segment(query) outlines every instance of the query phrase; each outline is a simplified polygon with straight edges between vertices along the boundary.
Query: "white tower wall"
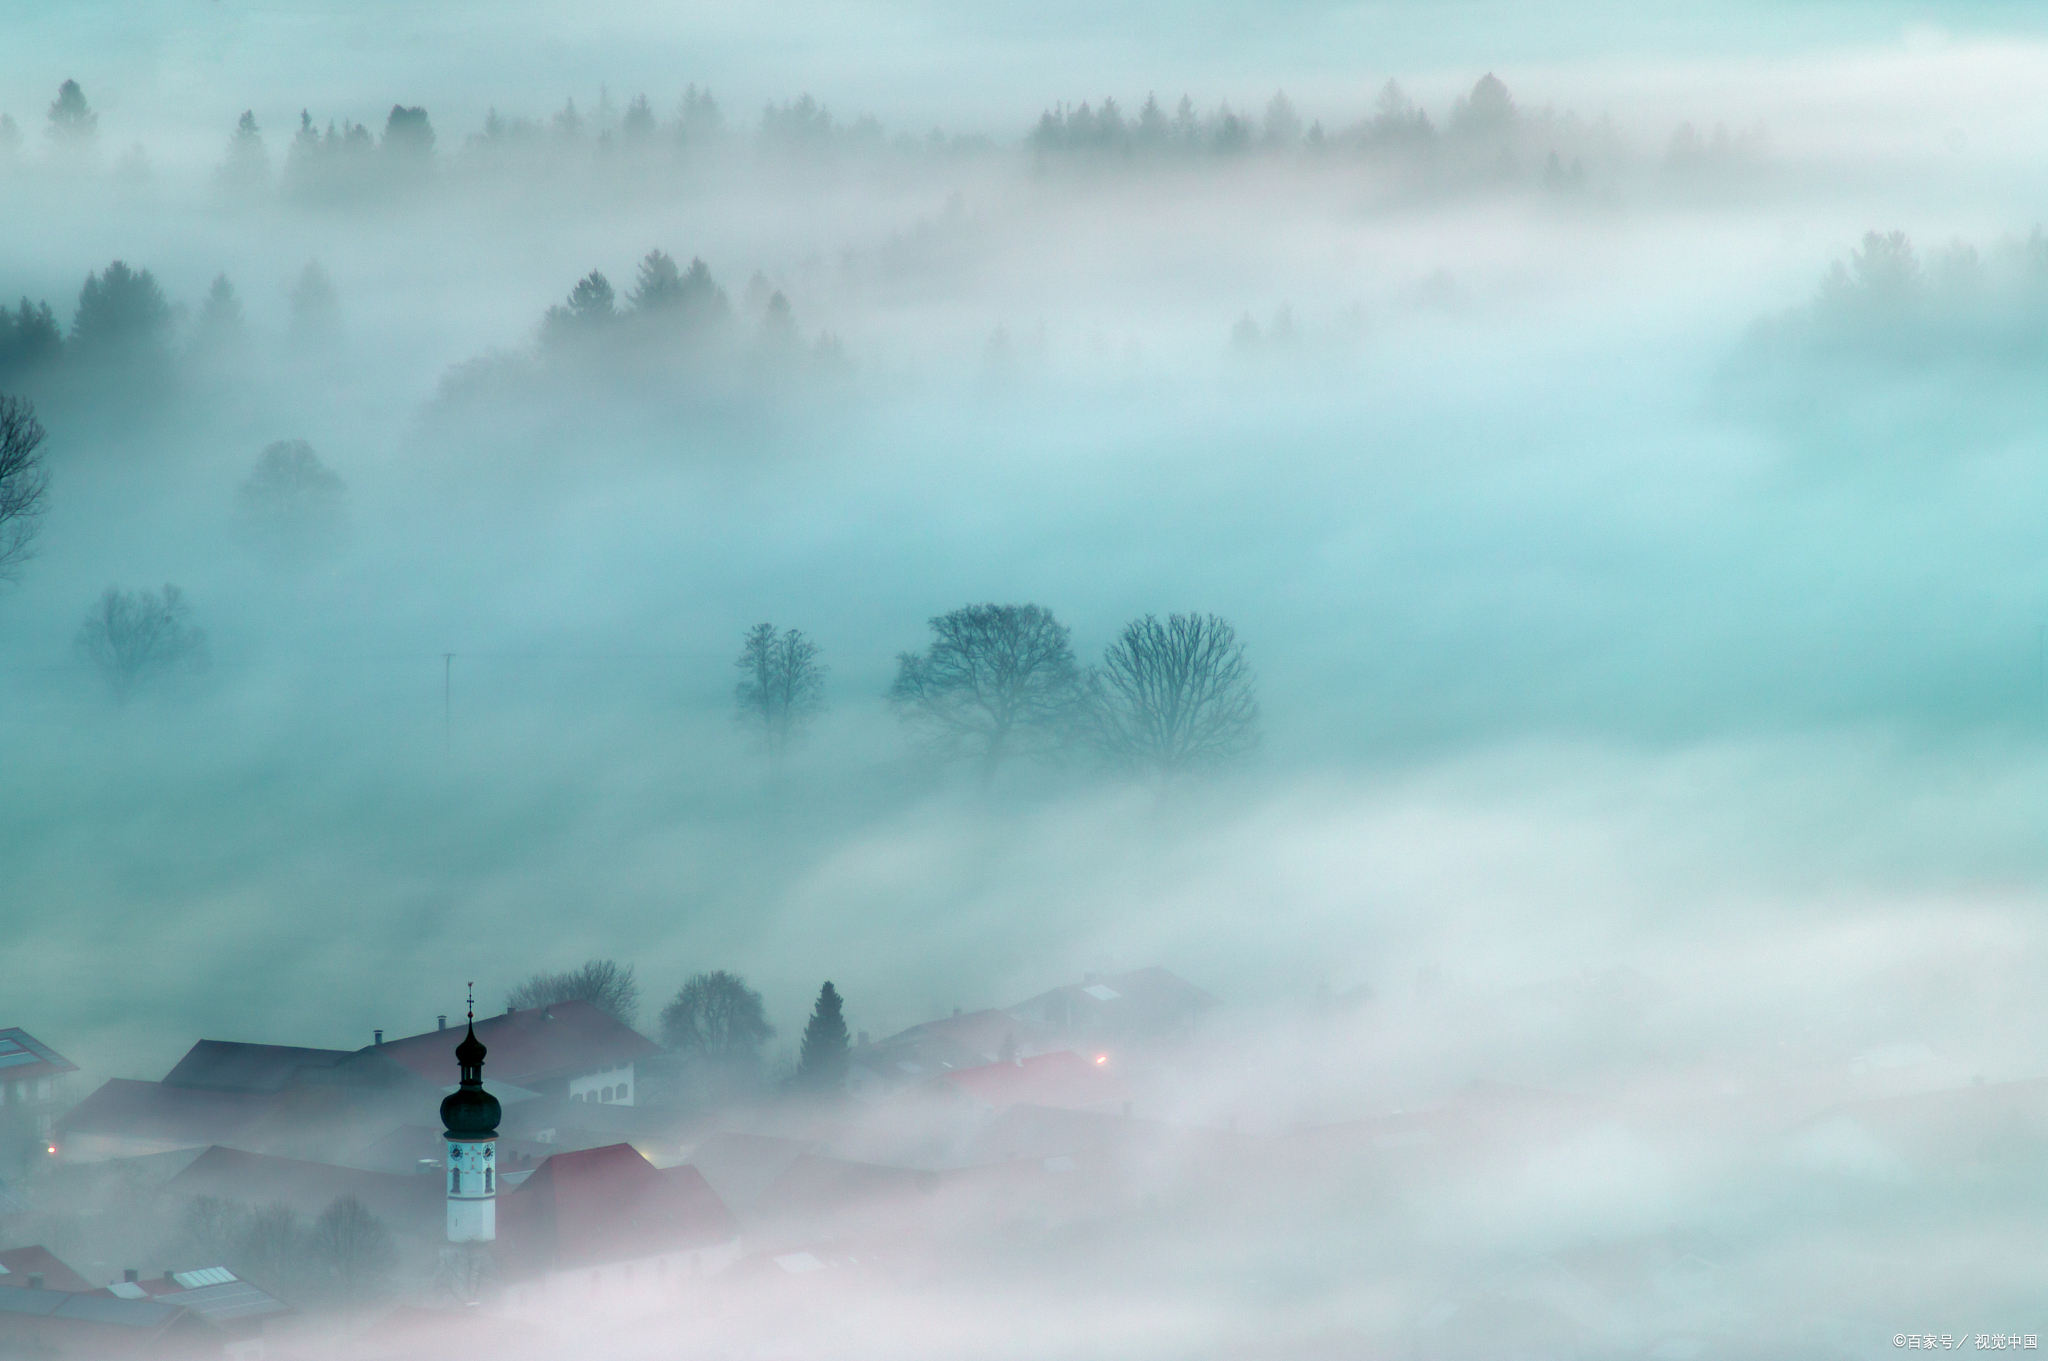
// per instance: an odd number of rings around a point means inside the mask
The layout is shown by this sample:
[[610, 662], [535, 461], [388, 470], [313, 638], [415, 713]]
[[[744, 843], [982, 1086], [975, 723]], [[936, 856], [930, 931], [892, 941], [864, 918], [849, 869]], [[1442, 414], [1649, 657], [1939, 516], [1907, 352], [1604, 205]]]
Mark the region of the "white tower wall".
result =
[[489, 1139], [448, 1139], [447, 1144], [447, 1237], [451, 1243], [494, 1242], [496, 1181], [495, 1138]]

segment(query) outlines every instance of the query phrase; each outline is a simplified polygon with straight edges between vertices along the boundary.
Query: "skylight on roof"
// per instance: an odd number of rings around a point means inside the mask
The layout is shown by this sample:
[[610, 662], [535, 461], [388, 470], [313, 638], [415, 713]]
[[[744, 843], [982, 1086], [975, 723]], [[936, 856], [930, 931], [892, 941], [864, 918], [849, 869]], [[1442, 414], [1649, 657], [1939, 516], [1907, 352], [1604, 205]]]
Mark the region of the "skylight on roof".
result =
[[231, 1271], [223, 1266], [216, 1266], [187, 1272], [172, 1273], [172, 1278], [182, 1289], [192, 1289], [232, 1282], [238, 1279]]
[[1081, 989], [1085, 994], [1099, 1001], [1116, 1000], [1122, 995], [1103, 984], [1094, 984]]

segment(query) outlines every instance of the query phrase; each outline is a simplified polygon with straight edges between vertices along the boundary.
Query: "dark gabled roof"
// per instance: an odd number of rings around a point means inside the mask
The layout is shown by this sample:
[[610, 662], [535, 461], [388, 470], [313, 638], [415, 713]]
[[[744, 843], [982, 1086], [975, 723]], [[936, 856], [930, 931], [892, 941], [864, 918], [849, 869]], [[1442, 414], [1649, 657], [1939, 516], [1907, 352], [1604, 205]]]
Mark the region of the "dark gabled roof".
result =
[[298, 1079], [308, 1069], [327, 1069], [351, 1055], [353, 1051], [200, 1039], [162, 1080], [165, 1085], [185, 1088], [252, 1093], [275, 1093]]
[[177, 1306], [158, 1302], [153, 1299], [120, 1299], [107, 1294], [63, 1291], [45, 1288], [0, 1291], [0, 1312], [54, 1317], [78, 1322], [148, 1330], [160, 1328], [184, 1312]]
[[26, 1288], [29, 1274], [42, 1274], [45, 1288], [54, 1291], [86, 1291], [94, 1288], [90, 1282], [41, 1245], [0, 1250], [0, 1286]]
[[103, 1133], [176, 1143], [213, 1143], [225, 1141], [269, 1109], [272, 1098], [256, 1094], [207, 1091], [128, 1079], [110, 1079], [55, 1123], [59, 1136], [77, 1133]]
[[78, 1071], [77, 1066], [20, 1028], [0, 1029], [0, 1083], [47, 1077], [63, 1073]]
[[[476, 1020], [474, 1032], [489, 1051], [484, 1066], [486, 1080], [525, 1086], [626, 1064], [663, 1052], [657, 1044], [584, 1001], [568, 1001]], [[461, 1078], [454, 1051], [463, 1034], [449, 1029], [394, 1040], [357, 1052], [377, 1054], [441, 1086], [454, 1086]]]
[[628, 1144], [555, 1154], [499, 1201], [500, 1235], [515, 1266], [525, 1270], [558, 1269], [647, 1256], [727, 1241], [738, 1235], [737, 1221], [695, 1167], [684, 1166], [659, 1171]]
[[206, 1195], [251, 1204], [281, 1202], [308, 1216], [317, 1215], [341, 1195], [353, 1195], [395, 1233], [423, 1234], [438, 1230], [445, 1198], [439, 1176], [389, 1174], [272, 1156], [219, 1146], [212, 1147], [164, 1185], [170, 1196]]

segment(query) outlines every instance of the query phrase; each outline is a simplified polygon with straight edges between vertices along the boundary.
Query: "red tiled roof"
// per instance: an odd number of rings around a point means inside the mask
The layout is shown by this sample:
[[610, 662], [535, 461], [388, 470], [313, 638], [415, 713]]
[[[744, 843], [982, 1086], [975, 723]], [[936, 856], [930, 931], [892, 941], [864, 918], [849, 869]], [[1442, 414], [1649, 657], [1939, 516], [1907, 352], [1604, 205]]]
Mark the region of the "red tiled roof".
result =
[[1128, 1099], [1129, 1093], [1121, 1078], [1092, 1060], [1064, 1049], [1010, 1063], [998, 1063], [948, 1072], [938, 1080], [940, 1087], [955, 1090], [999, 1111], [1021, 1104], [1072, 1109], [1087, 1109], [1116, 1104]]
[[[474, 1031], [488, 1050], [485, 1066], [486, 1080], [521, 1085], [622, 1065], [662, 1052], [658, 1045], [584, 1001], [570, 1001], [478, 1019]], [[363, 1052], [376, 1052], [440, 1086], [454, 1086], [461, 1076], [453, 1053], [464, 1032], [457, 1027], [386, 1042]]]
[[42, 1246], [36, 1245], [0, 1251], [0, 1266], [5, 1266], [7, 1274], [0, 1275], [0, 1286], [27, 1287], [30, 1273], [42, 1274], [44, 1289], [56, 1291], [91, 1291], [94, 1286]]
[[515, 1261], [529, 1270], [559, 1269], [646, 1256], [727, 1241], [739, 1233], [731, 1213], [696, 1169], [687, 1165], [659, 1171], [627, 1143], [553, 1155], [512, 1191], [499, 1198], [500, 1234]]

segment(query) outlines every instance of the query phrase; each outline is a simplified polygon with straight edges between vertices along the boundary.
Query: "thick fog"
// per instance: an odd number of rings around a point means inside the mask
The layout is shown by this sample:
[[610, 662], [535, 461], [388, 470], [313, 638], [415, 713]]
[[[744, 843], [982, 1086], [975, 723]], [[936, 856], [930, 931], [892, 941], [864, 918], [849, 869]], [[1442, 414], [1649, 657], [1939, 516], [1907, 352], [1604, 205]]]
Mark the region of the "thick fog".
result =
[[[1157, 964], [1222, 1000], [1194, 1046], [1135, 1078], [1139, 1114], [1180, 1130], [1132, 1212], [1052, 1250], [958, 1236], [958, 1256], [899, 1296], [844, 1280], [793, 1314], [738, 1284], [693, 1306], [705, 1355], [1876, 1356], [1900, 1334], [2048, 1331], [2039, 1285], [2044, 860], [2048, 282], [2039, 22], [2014, 7], [1747, 7], [1660, 21], [1502, 5], [1055, 6], [998, 17], [937, 6], [273, 6], [219, 3], [171, 20], [92, 3], [9, 17], [0, 63], [0, 392], [33, 402], [49, 484], [29, 555], [0, 589], [0, 858], [10, 939], [7, 1017], [79, 1064], [81, 1081], [160, 1077], [200, 1037], [350, 1050], [504, 998], [529, 975], [612, 958], [637, 971], [642, 1031], [693, 974], [731, 969], [761, 992], [771, 1024], [759, 1102], [787, 1076], [822, 979], [872, 1035]], [[1212, 614], [1234, 629], [1257, 701], [1256, 743], [1190, 770], [1132, 769], [1076, 729], [984, 765], [922, 739], [898, 678], [948, 612], [986, 603], [1048, 609], [1090, 668], [1133, 619]], [[1711, 1237], [1715, 1305], [1574, 1340], [1495, 1315], [1461, 1342], [1458, 1303], [1573, 1252], [1660, 1235]], [[1362, 1171], [1318, 1129], [1470, 1110], [1512, 1152], [1474, 1173]], [[1972, 1100], [2018, 1091], [2000, 1148], [1956, 1170], [1827, 1114], [1854, 1102]], [[778, 747], [735, 711], [736, 656], [763, 621], [816, 644], [823, 704]], [[89, 641], [106, 594], [172, 588], [201, 644], [123, 677]], [[1475, 1095], [1506, 1088], [1600, 1111], [1553, 1140]], [[860, 1161], [901, 1162], [894, 1117], [864, 1112], [834, 1146]]]

